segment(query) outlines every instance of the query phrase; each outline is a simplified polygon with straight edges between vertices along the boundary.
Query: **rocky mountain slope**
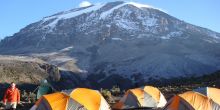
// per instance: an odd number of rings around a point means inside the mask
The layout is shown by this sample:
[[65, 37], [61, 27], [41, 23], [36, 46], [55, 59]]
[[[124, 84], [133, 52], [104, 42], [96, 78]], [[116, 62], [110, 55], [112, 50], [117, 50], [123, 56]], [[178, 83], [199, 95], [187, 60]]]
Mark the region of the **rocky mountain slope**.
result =
[[15, 82], [18, 86], [26, 90], [32, 90], [44, 80], [46, 79], [50, 82], [49, 83], [53, 85], [54, 89], [59, 90], [71, 88], [78, 86], [82, 86], [81, 82], [82, 82], [79, 77], [71, 72], [61, 70], [60, 71], [58, 67], [49, 64], [44, 61], [37, 58], [21, 56], [0, 56], [0, 81], [1, 79], [0, 85], [1, 85], [0, 89], [3, 89], [7, 87], [11, 82]]
[[33, 84], [39, 84], [41, 80], [42, 80], [48, 77], [49, 75], [41, 68], [41, 64], [42, 66], [44, 62], [38, 59], [30, 59], [27, 57], [4, 56], [0, 56], [0, 71], [1, 83], [9, 83], [14, 82], [20, 84], [24, 83]]
[[83, 76], [83, 78], [89, 80], [93, 84], [101, 84], [100, 86], [124, 85], [125, 87], [127, 83], [135, 84], [133, 83], [145, 82], [154, 79], [181, 77], [198, 76], [216, 71], [220, 69], [220, 34], [211, 30], [193, 25], [178, 19], [156, 8], [147, 5], [130, 2], [124, 2], [118, 1], [104, 4], [93, 5], [88, 7], [78, 8], [62, 12], [46, 17], [39, 21], [31, 24], [22, 29], [13, 35], [4, 39], [0, 42], [0, 54], [9, 55], [22, 55], [39, 57], [45, 61], [58, 66], [63, 70], [75, 72]]

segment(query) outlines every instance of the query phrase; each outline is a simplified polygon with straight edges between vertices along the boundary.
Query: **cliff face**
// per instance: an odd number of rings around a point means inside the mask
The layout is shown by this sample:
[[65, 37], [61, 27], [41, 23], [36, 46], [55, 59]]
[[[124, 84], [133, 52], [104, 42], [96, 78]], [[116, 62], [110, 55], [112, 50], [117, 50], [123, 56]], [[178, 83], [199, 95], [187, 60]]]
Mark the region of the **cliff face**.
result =
[[[18, 84], [26, 83], [31, 84], [39, 84], [41, 80], [46, 78], [50, 75], [44, 71], [46, 70], [40, 67], [45, 64], [42, 63], [44, 62], [39, 60], [39, 62], [32, 61], [28, 61], [28, 59], [20, 57], [21, 58], [15, 58], [10, 57], [2, 56], [0, 58], [0, 73], [1, 83], [9, 83], [14, 82]], [[23, 60], [24, 59], [26, 60]]]
[[82, 82], [80, 77], [72, 72], [63, 71], [61, 70], [56, 66], [48, 64], [45, 62], [37, 58], [20, 56], [0, 56], [0, 82], [1, 88], [6, 88], [8, 83], [9, 84], [12, 82], [14, 82], [22, 88], [28, 90], [34, 89], [36, 86], [40, 84], [42, 80], [47, 79], [49, 82], [56, 90], [69, 89], [73, 88], [77, 86], [81, 86], [85, 85]]

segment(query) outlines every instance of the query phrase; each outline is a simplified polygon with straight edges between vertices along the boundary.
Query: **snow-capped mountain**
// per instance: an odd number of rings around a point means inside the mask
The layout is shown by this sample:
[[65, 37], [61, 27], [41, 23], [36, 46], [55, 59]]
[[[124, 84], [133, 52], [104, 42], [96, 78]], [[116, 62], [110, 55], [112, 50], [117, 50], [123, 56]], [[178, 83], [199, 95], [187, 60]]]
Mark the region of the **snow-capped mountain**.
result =
[[[130, 79], [134, 82], [145, 80], [146, 81], [150, 78], [167, 78], [178, 77], [197, 76], [215, 71], [220, 69], [220, 34], [207, 29], [190, 24], [171, 16], [168, 14], [154, 7], [138, 3], [117, 1], [103, 4], [93, 5], [86, 7], [78, 8], [62, 12], [46, 17], [39, 21], [29, 25], [13, 35], [4, 39], [0, 43], [0, 54], [19, 54], [40, 57], [49, 62], [57, 65], [64, 69], [70, 70], [76, 72], [85, 73], [89, 80], [96, 81], [96, 83], [100, 83], [109, 82], [109, 78], [113, 80], [121, 77], [125, 79]], [[114, 84], [121, 83], [116, 81]]]

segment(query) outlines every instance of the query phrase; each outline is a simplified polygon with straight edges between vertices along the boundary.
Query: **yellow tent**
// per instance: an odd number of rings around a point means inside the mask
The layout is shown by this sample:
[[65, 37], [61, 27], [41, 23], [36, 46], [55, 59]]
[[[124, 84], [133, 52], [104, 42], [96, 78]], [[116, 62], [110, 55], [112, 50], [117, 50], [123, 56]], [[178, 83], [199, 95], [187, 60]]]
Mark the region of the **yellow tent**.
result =
[[210, 98], [215, 102], [220, 105], [220, 89], [216, 88], [208, 87], [202, 87], [204, 88], [200, 88], [193, 90], [196, 92], [198, 92]]
[[179, 96], [174, 96], [166, 105], [163, 109], [164, 110], [220, 110], [220, 106], [216, 103], [207, 97], [199, 93], [190, 91], [188, 92], [186, 92], [182, 94], [177, 95]]
[[146, 86], [143, 88], [145, 92], [146, 92], [151, 96], [157, 101], [157, 106], [155, 107], [164, 107], [167, 102], [164, 96], [160, 91], [159, 89], [151, 86]]
[[84, 88], [76, 88], [76, 89], [64, 91], [47, 95], [42, 96], [31, 109], [32, 110], [110, 110], [110, 107], [106, 101], [98, 91]]
[[186, 101], [181, 97], [177, 95], [173, 97], [171, 97], [173, 98], [169, 100], [166, 105], [162, 110], [194, 110], [194, 108]]
[[150, 86], [144, 86], [146, 87], [133, 89], [128, 90], [120, 101], [113, 106], [114, 109], [123, 109], [138, 108], [145, 107], [150, 108], [154, 108], [161, 107], [165, 106], [166, 102], [166, 100], [163, 95], [157, 88]]

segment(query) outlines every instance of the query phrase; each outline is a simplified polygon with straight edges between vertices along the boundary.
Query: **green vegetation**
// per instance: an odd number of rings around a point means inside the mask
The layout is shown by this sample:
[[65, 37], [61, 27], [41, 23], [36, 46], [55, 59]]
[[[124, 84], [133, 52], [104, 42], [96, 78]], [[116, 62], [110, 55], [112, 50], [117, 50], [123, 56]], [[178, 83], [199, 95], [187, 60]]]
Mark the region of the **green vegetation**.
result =
[[115, 96], [117, 96], [121, 94], [120, 88], [117, 86], [113, 86], [111, 90], [110, 88], [111, 93]]
[[33, 92], [27, 92], [24, 90], [22, 91], [21, 92], [21, 100], [28, 103], [35, 103], [37, 101], [36, 96], [37, 95]]

